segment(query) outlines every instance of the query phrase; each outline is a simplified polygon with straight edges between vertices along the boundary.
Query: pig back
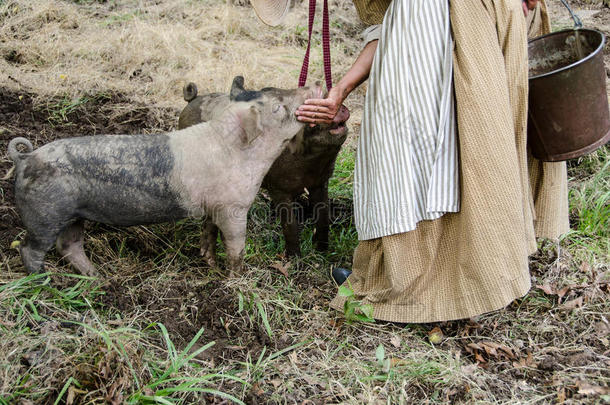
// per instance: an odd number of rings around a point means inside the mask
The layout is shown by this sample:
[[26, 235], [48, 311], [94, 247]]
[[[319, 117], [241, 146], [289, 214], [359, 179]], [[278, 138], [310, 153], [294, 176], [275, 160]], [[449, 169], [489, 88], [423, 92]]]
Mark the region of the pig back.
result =
[[208, 121], [219, 114], [221, 110], [227, 107], [230, 102], [228, 95], [220, 93], [213, 93], [203, 96], [198, 96], [192, 99], [183, 110], [180, 115], [178, 121], [178, 129], [183, 129], [187, 127]]

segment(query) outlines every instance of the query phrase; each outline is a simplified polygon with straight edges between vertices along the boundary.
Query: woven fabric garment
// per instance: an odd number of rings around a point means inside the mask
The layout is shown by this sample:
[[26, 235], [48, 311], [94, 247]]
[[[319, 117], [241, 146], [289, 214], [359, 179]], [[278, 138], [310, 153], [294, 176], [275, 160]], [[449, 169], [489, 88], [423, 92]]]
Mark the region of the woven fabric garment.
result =
[[[520, 0], [450, 0], [450, 13], [454, 42], [454, 78], [458, 131], [461, 209], [459, 213], [449, 213], [436, 220], [420, 222], [415, 231], [360, 242], [354, 254], [353, 272], [347, 281], [359, 299], [373, 305], [375, 319], [399, 322], [432, 322], [466, 318], [502, 308], [527, 293], [530, 287], [528, 256], [536, 250], [534, 226], [534, 200], [528, 167], [528, 154], [526, 146], [527, 99], [527, 22], [523, 14]], [[548, 228], [560, 230], [563, 219], [556, 213], [543, 213], [550, 222]], [[344, 299], [337, 297], [330, 304], [334, 308], [342, 311]]]
[[393, 0], [352, 0], [355, 6], [361, 21], [366, 24], [369, 25], [381, 24], [387, 9], [390, 4]]
[[361, 241], [414, 230], [419, 221], [437, 219], [447, 212], [457, 212], [459, 208], [456, 129], [453, 101], [452, 41], [450, 29], [448, 0], [394, 0], [386, 13], [370, 75], [357, 153], [354, 180], [354, 211], [356, 227]]
[[538, 5], [535, 10], [531, 10], [528, 14], [527, 21], [528, 33], [528, 37], [531, 38], [545, 34], [551, 32], [550, 18], [549, 17], [547, 7], [544, 0], [540, 0]]
[[[554, 239], [569, 230], [569, 208], [567, 171], [566, 162], [543, 162], [529, 155], [529, 166], [530, 182], [534, 199], [535, 213], [535, 228], [536, 236]], [[538, 7], [528, 15], [528, 36], [531, 38], [546, 34], [552, 31], [546, 5], [543, 0], [541, 0]]]

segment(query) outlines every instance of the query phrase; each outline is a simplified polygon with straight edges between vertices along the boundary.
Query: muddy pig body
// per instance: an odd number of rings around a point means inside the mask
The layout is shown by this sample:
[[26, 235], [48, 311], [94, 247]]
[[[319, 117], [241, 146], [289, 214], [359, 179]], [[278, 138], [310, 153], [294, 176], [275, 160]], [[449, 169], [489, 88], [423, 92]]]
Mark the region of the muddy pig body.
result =
[[[313, 211], [315, 228], [314, 243], [319, 250], [327, 250], [329, 235], [329, 217], [328, 182], [333, 172], [337, 155], [347, 136], [347, 129], [344, 124], [350, 116], [348, 111], [343, 105], [332, 126], [306, 126], [297, 148], [286, 148], [273, 164], [264, 178], [262, 185], [269, 193], [282, 225], [287, 255], [300, 255], [300, 235], [298, 217], [295, 212], [299, 207], [298, 198], [305, 192], [309, 192], [309, 204]], [[183, 89], [184, 97], [188, 104], [179, 116], [179, 128], [185, 128], [211, 119], [219, 113], [232, 97], [247, 99], [258, 94], [276, 90], [272, 88], [265, 88], [258, 92], [244, 89], [242, 81], [232, 85], [232, 94], [214, 93], [198, 96], [195, 83], [188, 83]], [[213, 261], [216, 228], [210, 223], [207, 229], [208, 239], [202, 239], [202, 254]]]
[[[247, 213], [266, 173], [287, 144], [302, 130], [303, 124], [294, 119], [294, 111], [307, 98], [322, 93], [318, 87], [270, 93], [248, 101], [230, 101], [213, 120], [178, 131], [153, 135], [113, 135], [87, 136], [57, 140], [35, 150], [26, 138], [16, 138], [9, 143], [8, 152], [16, 165], [15, 196], [17, 208], [27, 231], [25, 241], [19, 246], [24, 265], [30, 273], [42, 271], [45, 254], [56, 242], [57, 250], [83, 274], [96, 275], [96, 270], [83, 251], [83, 222], [87, 220], [123, 226], [164, 222], [191, 216], [204, 216], [222, 231], [227, 250], [227, 265], [232, 272], [241, 270], [245, 237]], [[27, 152], [18, 152], [19, 143], [27, 148]]]

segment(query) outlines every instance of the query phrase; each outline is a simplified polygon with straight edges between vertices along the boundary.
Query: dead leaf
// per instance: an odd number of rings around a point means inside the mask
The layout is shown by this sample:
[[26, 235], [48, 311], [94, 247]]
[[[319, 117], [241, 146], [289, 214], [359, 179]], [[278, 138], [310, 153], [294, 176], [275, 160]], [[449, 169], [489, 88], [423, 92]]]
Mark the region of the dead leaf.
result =
[[401, 340], [399, 336], [395, 335], [391, 337], [390, 342], [394, 347], [399, 348], [400, 348], [401, 344]]
[[579, 381], [576, 385], [578, 388], [578, 393], [584, 395], [606, 395], [610, 394], [610, 388], [593, 385], [583, 381]]
[[505, 353], [505, 354], [509, 359], [513, 360], [517, 358], [517, 357], [513, 349], [506, 345], [499, 345], [498, 348], [500, 350]]
[[533, 356], [531, 351], [528, 351], [528, 353], [526, 357], [520, 357], [517, 361], [513, 362], [513, 366], [518, 369], [521, 368], [532, 367], [536, 367], [536, 364], [534, 363]]
[[486, 363], [486, 361], [484, 357], [479, 353], [475, 353], [475, 360], [476, 358], [477, 362], [482, 363]]
[[271, 267], [281, 272], [285, 277], [289, 277], [289, 275], [288, 270], [290, 266], [290, 262], [283, 263], [281, 262], [273, 262], [275, 263], [271, 264]]
[[610, 271], [606, 271], [606, 272], [599, 274], [595, 279], [596, 284], [609, 284], [610, 282]]
[[491, 342], [482, 342], [481, 345], [488, 356], [498, 357], [498, 354], [496, 349], [500, 346]]
[[336, 330], [337, 334], [341, 329], [344, 323], [344, 319], [342, 318], [338, 318], [340, 319], [332, 319], [329, 321], [329, 325]]
[[473, 319], [469, 319], [469, 320], [468, 324], [464, 325], [463, 329], [460, 332], [460, 336], [464, 337], [469, 335], [472, 329], [473, 330], [477, 330], [482, 328], [482, 325], [477, 322]]
[[548, 284], [544, 284], [546, 285], [539, 285], [535, 286], [539, 289], [540, 289], [548, 295], [556, 295], [555, 287]]
[[580, 267], [580, 271], [586, 274], [589, 274], [591, 270], [591, 267], [589, 263], [585, 261], [584, 263], [583, 261]]
[[466, 350], [470, 353], [475, 354], [473, 353], [477, 350], [483, 350], [483, 348], [476, 343], [470, 343], [466, 345]]
[[296, 353], [297, 352], [293, 351], [289, 353], [288, 356], [292, 364], [296, 366], [298, 362], [298, 358]]
[[463, 366], [461, 367], [461, 371], [467, 376], [474, 374], [474, 373], [478, 367], [476, 364], [469, 364], [471, 365]]
[[315, 386], [317, 385], [322, 386], [323, 384], [321, 380], [315, 377], [305, 374], [302, 377], [309, 386]]
[[582, 296], [567, 302], [558, 307], [560, 308], [558, 309], [567, 310], [572, 310], [574, 309], [582, 306], [584, 301], [584, 299]]
[[564, 287], [556, 293], [558, 294], [559, 299], [563, 298], [571, 289], [571, 287], [569, 286], [565, 286], [567, 287]]
[[392, 368], [399, 366], [403, 366], [408, 365], [408, 362], [406, 360], [399, 358], [392, 357], [390, 360], [391, 369]]
[[259, 385], [258, 383], [254, 383], [251, 388], [252, 393], [256, 396], [260, 396], [264, 394], [265, 392]]

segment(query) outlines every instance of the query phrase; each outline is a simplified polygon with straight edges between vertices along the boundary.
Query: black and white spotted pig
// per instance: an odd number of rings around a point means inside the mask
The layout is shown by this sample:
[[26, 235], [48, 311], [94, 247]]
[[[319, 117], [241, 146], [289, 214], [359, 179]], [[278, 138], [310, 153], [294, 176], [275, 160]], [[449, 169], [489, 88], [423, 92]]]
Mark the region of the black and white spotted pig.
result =
[[[43, 271], [44, 256], [56, 241], [57, 249], [82, 273], [88, 275], [98, 274], [83, 250], [83, 221], [88, 220], [123, 226], [164, 222], [191, 216], [205, 216], [221, 230], [225, 240], [229, 270], [239, 272], [242, 266], [247, 214], [265, 175], [277, 157], [305, 126], [295, 119], [295, 110], [308, 98], [322, 96], [320, 84], [305, 88], [267, 92], [247, 101], [231, 100], [213, 120], [178, 131], [153, 135], [112, 135], [88, 136], [57, 140], [35, 150], [26, 138], [16, 138], [9, 143], [8, 152], [16, 167], [15, 195], [17, 208], [27, 231], [24, 243], [19, 248], [25, 268], [31, 273]], [[19, 143], [27, 148], [26, 152], [18, 152]]]

